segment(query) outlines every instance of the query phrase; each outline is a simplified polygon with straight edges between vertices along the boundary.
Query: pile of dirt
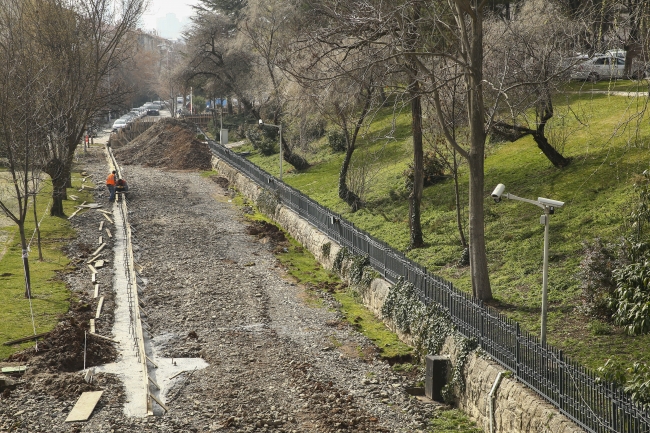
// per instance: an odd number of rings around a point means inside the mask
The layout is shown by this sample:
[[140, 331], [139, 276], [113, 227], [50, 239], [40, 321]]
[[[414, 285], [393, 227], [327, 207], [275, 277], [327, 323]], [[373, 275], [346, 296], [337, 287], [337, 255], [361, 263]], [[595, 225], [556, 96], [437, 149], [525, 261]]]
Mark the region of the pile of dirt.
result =
[[157, 122], [146, 131], [125, 146], [113, 149], [116, 157], [120, 163], [127, 165], [133, 164], [148, 167], [158, 167], [181, 170], [211, 170], [211, 153], [207, 144], [197, 139], [196, 127], [192, 123], [172, 118], [164, 118]]
[[283, 231], [276, 226], [265, 221], [255, 221], [246, 228], [248, 234], [252, 235], [257, 236], [258, 239], [262, 239], [266, 238], [270, 240], [275, 244], [282, 243], [287, 241]]
[[71, 310], [45, 338], [38, 343], [38, 352], [34, 347], [15, 354], [9, 357], [9, 361], [15, 361], [24, 362], [29, 360], [31, 365], [37, 367], [36, 371], [65, 372], [81, 371], [84, 367], [84, 362], [86, 367], [101, 365], [116, 360], [117, 352], [112, 343], [106, 340], [87, 335], [89, 331], [89, 321], [94, 315], [88, 302], [83, 301], [71, 306]]

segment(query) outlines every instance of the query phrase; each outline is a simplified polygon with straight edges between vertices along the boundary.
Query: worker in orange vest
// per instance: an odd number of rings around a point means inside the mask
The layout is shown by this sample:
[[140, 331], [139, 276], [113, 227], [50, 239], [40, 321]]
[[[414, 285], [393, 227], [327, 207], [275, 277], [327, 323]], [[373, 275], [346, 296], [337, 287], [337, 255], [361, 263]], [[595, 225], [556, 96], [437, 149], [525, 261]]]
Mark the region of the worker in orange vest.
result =
[[114, 202], [115, 198], [116, 176], [116, 171], [112, 171], [112, 173], [108, 175], [107, 179], [106, 180], [106, 185], [109, 191], [110, 196], [109, 197], [109, 202]]

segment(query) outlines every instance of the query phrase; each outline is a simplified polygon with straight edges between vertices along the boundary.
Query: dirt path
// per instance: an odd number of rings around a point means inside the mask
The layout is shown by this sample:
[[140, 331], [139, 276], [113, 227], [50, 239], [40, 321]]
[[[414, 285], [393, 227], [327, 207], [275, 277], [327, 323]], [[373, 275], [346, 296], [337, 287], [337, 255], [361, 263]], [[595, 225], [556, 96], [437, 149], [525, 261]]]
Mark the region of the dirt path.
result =
[[[31, 369], [20, 386], [0, 401], [0, 431], [35, 432], [145, 432], [209, 432], [418, 432], [435, 409], [435, 405], [420, 402], [405, 391], [417, 378], [401, 376], [374, 355], [372, 344], [344, 321], [330, 295], [321, 293], [323, 307], [317, 308], [304, 304], [304, 289], [287, 280], [272, 253], [273, 243], [248, 234], [241, 211], [228, 202], [227, 192], [216, 182], [193, 172], [169, 171], [128, 165], [126, 176], [133, 194], [129, 218], [136, 232], [135, 258], [142, 267], [143, 289], [141, 296], [147, 316], [145, 320], [159, 354], [168, 358], [201, 357], [210, 364], [206, 369], [180, 374], [167, 397], [170, 412], [151, 418], [124, 417], [122, 409], [123, 389], [113, 375], [101, 374], [94, 385], [85, 384], [79, 372], [46, 371], [46, 366], [31, 359]], [[89, 422], [67, 425], [63, 422], [83, 389], [104, 389], [104, 394]], [[72, 219], [80, 235], [71, 249], [84, 259], [83, 246], [96, 241], [101, 214], [91, 210]], [[107, 170], [98, 148], [83, 158], [84, 167], [101, 186]], [[80, 262], [77, 270], [67, 277], [74, 291], [87, 296], [91, 290], [89, 270]], [[112, 301], [108, 295], [105, 316], [98, 322], [99, 332], [109, 335]], [[99, 274], [101, 288], [111, 279], [110, 256], [107, 271]], [[107, 201], [103, 191], [96, 191], [97, 202]], [[101, 353], [103, 346], [92, 349]]]

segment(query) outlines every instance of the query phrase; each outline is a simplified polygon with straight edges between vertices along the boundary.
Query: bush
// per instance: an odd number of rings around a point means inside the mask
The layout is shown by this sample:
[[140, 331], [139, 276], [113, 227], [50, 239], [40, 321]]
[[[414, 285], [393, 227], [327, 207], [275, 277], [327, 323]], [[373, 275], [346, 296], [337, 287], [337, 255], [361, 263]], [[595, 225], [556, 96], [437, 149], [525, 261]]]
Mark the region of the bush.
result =
[[247, 139], [251, 142], [252, 146], [262, 154], [268, 156], [272, 155], [278, 152], [275, 141], [264, 131], [254, 126], [250, 126], [245, 129], [245, 135]]
[[619, 265], [617, 258], [617, 246], [610, 244], [604, 244], [600, 238], [596, 238], [592, 243], [583, 242], [583, 258], [580, 264], [578, 274], [578, 278], [581, 282], [583, 310], [588, 315], [605, 320], [611, 320], [611, 317], [615, 310], [612, 306], [611, 298], [615, 295], [616, 287], [616, 282], [613, 272]]
[[337, 130], [333, 130], [328, 132], [327, 136], [328, 140], [328, 144], [333, 152], [341, 152], [346, 150], [346, 140], [345, 135], [343, 131]]
[[[423, 167], [424, 187], [432, 185], [445, 179], [446, 177], [444, 172], [445, 164], [440, 158], [438, 158], [434, 152], [426, 152], [423, 157]], [[407, 170], [403, 173], [405, 177], [405, 186], [408, 191], [413, 191], [414, 171], [413, 162], [410, 162]]]

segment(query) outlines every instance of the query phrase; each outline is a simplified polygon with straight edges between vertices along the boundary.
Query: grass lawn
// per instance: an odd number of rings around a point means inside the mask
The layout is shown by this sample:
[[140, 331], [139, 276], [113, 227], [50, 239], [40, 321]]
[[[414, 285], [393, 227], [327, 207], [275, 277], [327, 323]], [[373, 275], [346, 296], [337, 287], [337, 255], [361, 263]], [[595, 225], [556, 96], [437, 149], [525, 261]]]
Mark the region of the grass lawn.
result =
[[[513, 142], [489, 143], [485, 165], [485, 216], [487, 253], [495, 307], [518, 321], [530, 332], [538, 333], [541, 302], [543, 227], [538, 221], [542, 210], [526, 203], [504, 200], [496, 205], [488, 195], [498, 183], [505, 183], [507, 192], [526, 198], [545, 197], [566, 202], [550, 219], [550, 243], [548, 341], [574, 359], [591, 368], [602, 366], [609, 357], [628, 365], [635, 361], [650, 362], [650, 336], [629, 337], [617, 327], [595, 321], [579, 312], [581, 301], [580, 282], [576, 274], [582, 257], [583, 242], [599, 237], [612, 242], [621, 236], [623, 223], [634, 202], [633, 183], [649, 165], [650, 123], [644, 110], [647, 96], [614, 96], [603, 93], [592, 93], [591, 89], [625, 91], [647, 90], [646, 82], [619, 81], [592, 83], [573, 82], [555, 101], [555, 114], [548, 131], [557, 138], [563, 155], [571, 159], [571, 164], [563, 169], [554, 168], [539, 150], [530, 136]], [[409, 239], [408, 222], [408, 202], [403, 173], [411, 158], [410, 115], [406, 109], [394, 117], [391, 109], [379, 113], [364, 131], [352, 162], [353, 166], [367, 170], [366, 208], [352, 214], [337, 196], [337, 180], [343, 154], [330, 152], [324, 139], [310, 145], [315, 151], [306, 155], [312, 166], [303, 172], [297, 172], [285, 163], [284, 181], [401, 251], [406, 251]], [[456, 266], [462, 252], [456, 222], [452, 179], [424, 189], [422, 218], [426, 247], [406, 252], [409, 257], [452, 282], [461, 290], [471, 292], [469, 268]], [[251, 151], [250, 160], [272, 174], [278, 174], [278, 155], [262, 156], [248, 146], [241, 150]], [[466, 165], [461, 165], [461, 206], [466, 222], [468, 181]]]
[[[70, 269], [68, 260], [62, 249], [74, 235], [69, 222], [66, 218], [50, 217], [46, 209], [49, 204], [51, 193], [51, 184], [47, 181], [37, 199], [37, 214], [40, 219], [44, 215], [41, 225], [41, 233], [44, 261], [38, 261], [38, 251], [35, 237], [31, 244], [29, 259], [32, 291], [31, 310], [29, 300], [24, 297], [25, 284], [19, 235], [17, 225], [7, 225], [1, 229], [7, 233], [6, 252], [0, 259], [0, 317], [3, 323], [0, 327], [0, 343], [34, 334], [32, 315], [33, 310], [35, 333], [41, 333], [49, 331], [57, 324], [59, 316], [69, 310], [70, 294], [59, 274]], [[11, 354], [35, 343], [28, 342], [17, 345], [9, 346], [0, 345], [0, 360], [5, 359]], [[92, 193], [87, 191], [79, 192], [73, 189], [71, 193], [78, 196], [80, 201], [93, 201]], [[30, 208], [26, 229], [27, 236], [31, 238], [35, 225]], [[77, 202], [66, 200], [63, 205], [67, 216], [72, 213]], [[73, 173], [73, 187], [80, 188], [81, 180], [78, 173]]]

